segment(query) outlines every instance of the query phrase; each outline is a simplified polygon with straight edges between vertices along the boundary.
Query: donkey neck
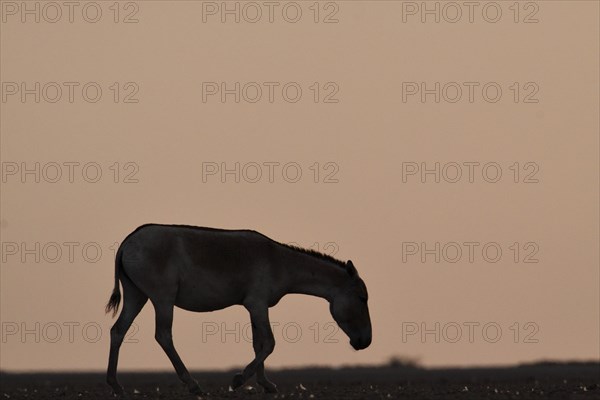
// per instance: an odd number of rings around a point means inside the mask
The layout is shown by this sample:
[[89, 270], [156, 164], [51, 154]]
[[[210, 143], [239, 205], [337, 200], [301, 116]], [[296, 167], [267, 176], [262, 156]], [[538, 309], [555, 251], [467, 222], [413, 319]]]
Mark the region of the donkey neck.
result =
[[287, 293], [293, 293], [310, 295], [324, 298], [330, 302], [339, 288], [347, 282], [348, 275], [343, 266], [339, 265], [334, 261], [297, 250], [290, 249], [289, 258], [285, 264], [290, 272]]

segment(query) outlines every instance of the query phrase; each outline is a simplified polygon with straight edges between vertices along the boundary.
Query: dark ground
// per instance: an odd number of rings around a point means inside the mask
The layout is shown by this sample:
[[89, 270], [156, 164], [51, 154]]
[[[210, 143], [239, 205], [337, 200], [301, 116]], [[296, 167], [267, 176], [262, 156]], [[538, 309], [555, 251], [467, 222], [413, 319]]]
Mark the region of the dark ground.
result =
[[[272, 371], [268, 376], [278, 385], [279, 394], [267, 395], [251, 381], [247, 387], [231, 393], [228, 389], [230, 381], [235, 371], [221, 372], [194, 372], [193, 375], [208, 394], [205, 399], [417, 399], [543, 399], [600, 399], [600, 363], [541, 363], [505, 368], [447, 369], [424, 369], [403, 365], [391, 365], [379, 367], [360, 367], [333, 369], [323, 368], [312, 368]], [[24, 374], [0, 373], [0, 400], [13, 399], [108, 399], [112, 397], [102, 373], [38, 373]], [[157, 373], [125, 373], [119, 375], [121, 383], [132, 400], [159, 399], [196, 399], [187, 393], [173, 372]]]

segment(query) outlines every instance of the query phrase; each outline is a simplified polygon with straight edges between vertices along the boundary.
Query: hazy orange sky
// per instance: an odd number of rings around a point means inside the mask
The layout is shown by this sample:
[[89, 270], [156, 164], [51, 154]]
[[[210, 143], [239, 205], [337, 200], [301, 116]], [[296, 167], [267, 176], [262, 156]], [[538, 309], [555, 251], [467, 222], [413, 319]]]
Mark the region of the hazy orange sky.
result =
[[[151, 222], [254, 229], [276, 240], [311, 247], [354, 262], [369, 288], [374, 343], [366, 350], [357, 353], [334, 325], [325, 300], [297, 295], [287, 297], [270, 312], [277, 344], [267, 366], [328, 365], [386, 362], [392, 355], [416, 360], [427, 366], [507, 364], [545, 359], [572, 360], [599, 359], [599, 124], [598, 2], [583, 1], [530, 2], [514, 7], [513, 2], [479, 3], [473, 9], [426, 2], [439, 10], [439, 23], [416, 2], [278, 2], [270, 9], [261, 3], [226, 2], [234, 14], [223, 13], [224, 2], [178, 1], [139, 1], [111, 6], [114, 2], [79, 3], [71, 10], [34, 2], [2, 1], [1, 50], [2, 111], [0, 116], [2, 176], [1, 205], [1, 370], [54, 370], [105, 369], [112, 318], [103, 312], [113, 284], [115, 245], [140, 224]], [[202, 315], [176, 310], [174, 326], [175, 346], [190, 369], [222, 368], [247, 364], [253, 357], [247, 313], [241, 306]], [[120, 369], [171, 369], [170, 363], [154, 339], [154, 312], [148, 303], [121, 351]]]

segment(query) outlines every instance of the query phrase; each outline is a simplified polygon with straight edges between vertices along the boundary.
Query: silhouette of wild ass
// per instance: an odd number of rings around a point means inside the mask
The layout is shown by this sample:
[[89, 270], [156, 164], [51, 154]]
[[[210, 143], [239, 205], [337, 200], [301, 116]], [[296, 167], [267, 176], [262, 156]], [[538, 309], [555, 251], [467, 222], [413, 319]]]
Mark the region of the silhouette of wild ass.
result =
[[258, 383], [268, 392], [277, 392], [276, 386], [265, 377], [264, 361], [272, 353], [275, 344], [267, 309], [277, 304], [285, 294], [298, 293], [321, 297], [329, 302], [331, 315], [349, 338], [353, 348], [359, 350], [370, 346], [372, 332], [369, 312], [367, 304], [368, 296], [366, 287], [350, 260], [346, 263], [319, 252], [279, 243], [257, 232], [249, 230], [227, 230], [181, 225], [148, 224], [140, 227], [127, 236], [117, 251], [115, 265], [115, 286], [105, 311], [116, 314], [121, 298], [119, 280], [123, 287], [124, 304], [120, 315], [110, 332], [111, 340], [107, 376], [107, 381], [117, 395], [124, 394], [116, 376], [119, 351], [125, 334], [149, 298], [155, 309], [156, 326], [155, 338], [170, 359], [179, 377], [193, 394], [202, 394], [198, 384], [191, 376], [177, 353], [172, 340], [172, 327], [174, 306], [190, 311], [205, 312], [222, 309], [234, 305], [243, 305], [250, 314], [255, 357], [242, 372], [233, 377], [232, 388], [238, 388], [256, 373]]

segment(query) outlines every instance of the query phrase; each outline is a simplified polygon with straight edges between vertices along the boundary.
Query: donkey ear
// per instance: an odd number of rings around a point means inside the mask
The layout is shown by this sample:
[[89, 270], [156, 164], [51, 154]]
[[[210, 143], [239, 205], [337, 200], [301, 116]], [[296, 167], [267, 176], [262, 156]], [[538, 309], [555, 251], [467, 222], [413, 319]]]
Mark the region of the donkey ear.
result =
[[348, 273], [351, 277], [354, 277], [358, 275], [358, 273], [354, 265], [351, 260], [348, 260], [346, 264], [346, 269]]

